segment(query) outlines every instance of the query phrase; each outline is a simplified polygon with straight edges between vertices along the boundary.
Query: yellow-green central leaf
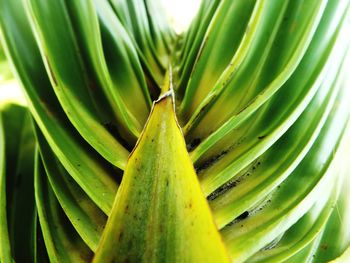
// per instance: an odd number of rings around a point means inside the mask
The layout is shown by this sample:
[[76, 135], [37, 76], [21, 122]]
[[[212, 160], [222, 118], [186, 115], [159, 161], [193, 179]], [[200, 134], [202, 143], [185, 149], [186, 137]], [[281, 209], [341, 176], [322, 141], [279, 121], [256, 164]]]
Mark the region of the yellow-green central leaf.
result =
[[144, 131], [128, 161], [121, 186], [117, 194], [111, 215], [109, 219], [93, 262], [229, 262], [225, 247], [215, 225], [208, 205], [202, 193], [191, 161], [187, 152], [182, 133], [177, 123], [171, 96], [165, 96], [154, 104], [153, 110]]

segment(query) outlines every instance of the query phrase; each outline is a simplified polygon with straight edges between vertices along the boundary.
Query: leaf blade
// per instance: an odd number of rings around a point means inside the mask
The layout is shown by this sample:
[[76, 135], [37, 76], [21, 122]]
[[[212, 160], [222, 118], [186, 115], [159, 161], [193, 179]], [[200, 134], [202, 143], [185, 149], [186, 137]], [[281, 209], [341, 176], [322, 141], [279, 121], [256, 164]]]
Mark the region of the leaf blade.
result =
[[120, 189], [117, 194], [114, 206], [97, 251], [93, 262], [104, 262], [114, 260], [119, 263], [128, 260], [139, 262], [190, 262], [212, 262], [216, 259], [220, 262], [228, 262], [228, 257], [224, 246], [215, 226], [207, 203], [201, 191], [180, 130], [175, 118], [172, 100], [170, 96], [164, 96], [155, 103], [151, 116], [139, 141], [129, 159]]

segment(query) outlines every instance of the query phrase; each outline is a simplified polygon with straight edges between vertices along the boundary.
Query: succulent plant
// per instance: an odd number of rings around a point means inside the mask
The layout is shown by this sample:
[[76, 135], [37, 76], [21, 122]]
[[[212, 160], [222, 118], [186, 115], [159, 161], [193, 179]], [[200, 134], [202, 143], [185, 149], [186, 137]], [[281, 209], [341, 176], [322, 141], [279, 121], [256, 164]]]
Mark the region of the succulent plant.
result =
[[350, 0], [203, 0], [198, 12], [187, 31], [180, 35], [174, 33], [158, 0], [0, 0], [0, 35], [3, 48], [0, 53], [0, 74], [6, 80], [13, 77], [8, 62], [27, 99], [27, 107], [9, 103], [2, 105], [0, 111], [0, 262], [309, 262], [345, 262], [350, 256], [350, 180], [348, 163], [350, 144], [350, 95], [348, 71], [350, 63]]

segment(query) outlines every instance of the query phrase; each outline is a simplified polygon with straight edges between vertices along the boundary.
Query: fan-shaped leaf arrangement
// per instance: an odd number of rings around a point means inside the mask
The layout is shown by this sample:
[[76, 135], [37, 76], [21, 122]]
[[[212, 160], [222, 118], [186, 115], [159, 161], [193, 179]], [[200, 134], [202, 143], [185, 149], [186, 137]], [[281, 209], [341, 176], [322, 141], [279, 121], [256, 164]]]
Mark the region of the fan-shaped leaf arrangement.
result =
[[350, 1], [304, 0], [203, 0], [198, 13], [187, 31], [178, 37], [169, 24], [159, 2], [155, 0], [0, 0], [0, 27], [2, 45], [5, 52], [0, 52], [0, 83], [12, 78], [5, 54], [27, 98], [29, 110], [15, 104], [2, 104], [0, 118], [0, 262], [304, 262], [342, 261], [349, 257], [350, 235], [350, 207], [348, 162], [350, 145], [350, 91], [349, 87]]

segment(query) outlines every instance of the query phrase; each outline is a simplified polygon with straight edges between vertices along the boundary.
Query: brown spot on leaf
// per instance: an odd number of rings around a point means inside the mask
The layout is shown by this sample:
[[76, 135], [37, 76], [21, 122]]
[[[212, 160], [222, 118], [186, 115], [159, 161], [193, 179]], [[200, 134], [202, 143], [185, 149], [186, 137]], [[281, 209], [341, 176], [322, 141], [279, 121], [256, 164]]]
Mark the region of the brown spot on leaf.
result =
[[119, 241], [121, 241], [123, 237], [123, 232], [120, 232], [118, 238]]
[[321, 244], [320, 248], [323, 250], [327, 250], [328, 249], [328, 245], [326, 244]]

